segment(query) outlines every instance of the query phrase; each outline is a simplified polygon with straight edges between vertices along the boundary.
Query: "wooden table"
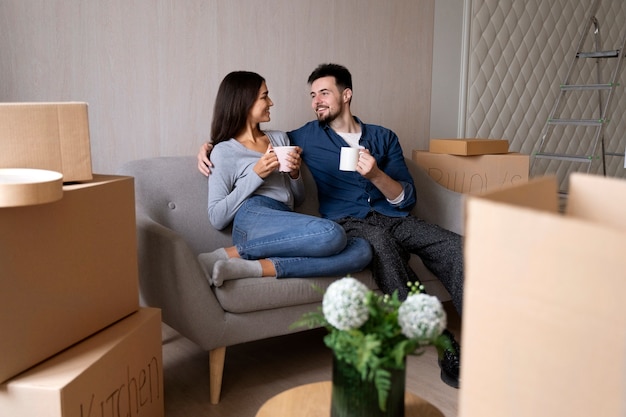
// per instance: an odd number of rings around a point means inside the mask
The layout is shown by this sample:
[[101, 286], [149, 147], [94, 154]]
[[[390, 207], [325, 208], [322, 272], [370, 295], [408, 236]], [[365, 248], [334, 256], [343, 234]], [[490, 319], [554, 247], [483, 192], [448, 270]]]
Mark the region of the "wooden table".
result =
[[[256, 417], [277, 417], [284, 416], [289, 417], [293, 416], [304, 417], [330, 417], [330, 411], [332, 384], [331, 381], [324, 381], [300, 386], [285, 391], [273, 397], [266, 401], [256, 414]], [[422, 417], [444, 417], [443, 413], [434, 406], [425, 400], [406, 391], [405, 396], [405, 417], [417, 416]]]

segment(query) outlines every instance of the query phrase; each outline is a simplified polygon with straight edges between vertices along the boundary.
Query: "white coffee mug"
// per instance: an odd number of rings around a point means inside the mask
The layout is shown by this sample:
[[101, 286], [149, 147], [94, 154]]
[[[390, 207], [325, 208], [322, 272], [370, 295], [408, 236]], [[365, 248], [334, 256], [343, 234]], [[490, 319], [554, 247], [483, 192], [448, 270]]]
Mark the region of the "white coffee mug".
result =
[[295, 152], [296, 148], [295, 146], [274, 146], [273, 149], [278, 159], [279, 165], [279, 172], [289, 172], [292, 170], [288, 166], [287, 157], [290, 152]]
[[361, 149], [357, 148], [349, 147], [342, 147], [340, 155], [340, 162], [339, 169], [342, 171], [356, 171], [357, 166]]

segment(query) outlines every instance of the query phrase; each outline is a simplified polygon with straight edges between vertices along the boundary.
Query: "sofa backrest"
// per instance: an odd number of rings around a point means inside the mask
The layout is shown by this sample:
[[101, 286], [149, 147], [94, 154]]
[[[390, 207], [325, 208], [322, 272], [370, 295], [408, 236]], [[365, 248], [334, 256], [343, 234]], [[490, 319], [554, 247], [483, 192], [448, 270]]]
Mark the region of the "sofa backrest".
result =
[[[218, 248], [232, 245], [230, 226], [222, 231], [215, 230], [209, 222], [207, 213], [208, 189], [207, 178], [198, 173], [196, 156], [178, 156], [176, 157], [155, 157], [128, 162], [121, 167], [119, 174], [133, 176], [135, 180], [135, 189], [138, 220], [149, 219], [180, 234], [195, 253], [207, 252]], [[413, 212], [419, 217], [459, 233], [463, 231], [463, 196], [439, 185], [411, 161], [407, 159], [407, 165], [415, 180], [418, 203]], [[319, 216], [316, 186], [310, 171], [303, 165], [302, 173], [307, 191], [307, 199], [296, 211]]]
[[[208, 219], [207, 209], [208, 197], [208, 179], [198, 172], [196, 158], [192, 156], [181, 156], [177, 157], [155, 157], [128, 162], [121, 167], [118, 173], [134, 177], [137, 212], [138, 219], [147, 218], [180, 234], [195, 253], [207, 252], [218, 248], [232, 245], [231, 227], [219, 231], [213, 228]], [[302, 172], [307, 192], [306, 201], [298, 207], [296, 211], [319, 216], [315, 182], [307, 168], [303, 168]]]

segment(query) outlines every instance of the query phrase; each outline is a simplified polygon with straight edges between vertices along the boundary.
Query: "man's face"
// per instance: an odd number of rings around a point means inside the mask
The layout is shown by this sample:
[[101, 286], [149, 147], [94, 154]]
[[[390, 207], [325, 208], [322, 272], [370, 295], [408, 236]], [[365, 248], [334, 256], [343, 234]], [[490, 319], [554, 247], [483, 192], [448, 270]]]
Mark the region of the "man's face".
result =
[[316, 79], [311, 85], [311, 89], [310, 93], [311, 97], [311, 105], [319, 121], [325, 123], [329, 123], [336, 119], [341, 114], [343, 110], [344, 101], [342, 92], [339, 91], [335, 81], [335, 78], [331, 76]]

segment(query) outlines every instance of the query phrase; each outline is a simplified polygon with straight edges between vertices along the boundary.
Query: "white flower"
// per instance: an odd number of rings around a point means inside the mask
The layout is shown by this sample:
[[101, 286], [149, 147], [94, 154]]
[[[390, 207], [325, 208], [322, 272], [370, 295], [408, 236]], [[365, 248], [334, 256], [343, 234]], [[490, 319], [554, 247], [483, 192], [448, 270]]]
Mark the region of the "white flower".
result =
[[398, 321], [405, 336], [411, 339], [417, 339], [421, 341], [432, 341], [442, 333], [447, 324], [446, 314], [440, 301], [434, 296], [421, 293], [409, 295], [399, 309]]
[[322, 306], [323, 313], [328, 323], [340, 330], [347, 330], [356, 329], [363, 325], [367, 320], [369, 316], [368, 308], [366, 304], [366, 296], [368, 289], [362, 282], [350, 277], [345, 277], [332, 283], [327, 289], [323, 299]]

